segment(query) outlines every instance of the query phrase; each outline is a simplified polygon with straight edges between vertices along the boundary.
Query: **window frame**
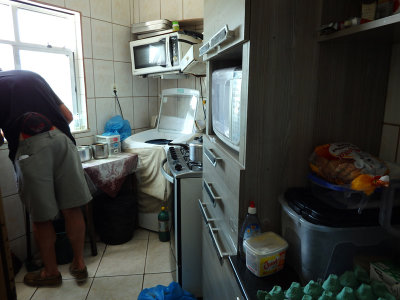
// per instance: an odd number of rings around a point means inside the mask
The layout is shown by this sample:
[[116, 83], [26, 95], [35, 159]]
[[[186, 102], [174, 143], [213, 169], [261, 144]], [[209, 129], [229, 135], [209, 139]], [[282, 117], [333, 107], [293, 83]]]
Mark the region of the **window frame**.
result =
[[[0, 0], [0, 4], [9, 5], [11, 9], [14, 35], [14, 40], [6, 40], [0, 39], [0, 44], [7, 44], [11, 46], [13, 50], [14, 66], [16, 70], [21, 70], [20, 53], [21, 50], [27, 50], [35, 52], [62, 54], [66, 55], [69, 60], [71, 83], [72, 107], [70, 107], [74, 117], [78, 115], [79, 119], [74, 119], [70, 127], [73, 134], [90, 131], [88, 122], [87, 103], [85, 78], [83, 62], [83, 48], [81, 35], [82, 31], [81, 16], [80, 12], [69, 10], [27, 0], [17, 1], [19, 0]], [[73, 23], [75, 40], [74, 45], [74, 49], [69, 49], [65, 47], [58, 47], [50, 45], [43, 45], [31, 43], [25, 43], [20, 40], [19, 32], [18, 15], [17, 13], [18, 9], [24, 9], [35, 12], [42, 13], [67, 19]], [[83, 74], [78, 74], [80, 69]], [[81, 118], [82, 114], [84, 114], [84, 119]]]

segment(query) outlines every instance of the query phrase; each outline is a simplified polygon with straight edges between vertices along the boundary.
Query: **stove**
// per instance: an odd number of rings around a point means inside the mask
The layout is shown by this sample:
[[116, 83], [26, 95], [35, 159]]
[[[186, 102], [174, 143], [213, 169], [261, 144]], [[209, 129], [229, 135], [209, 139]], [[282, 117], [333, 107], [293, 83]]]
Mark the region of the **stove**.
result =
[[167, 159], [168, 165], [173, 177], [178, 178], [193, 178], [202, 177], [202, 163], [194, 162], [189, 159], [189, 150], [184, 147], [178, 146], [169, 146], [167, 153]]

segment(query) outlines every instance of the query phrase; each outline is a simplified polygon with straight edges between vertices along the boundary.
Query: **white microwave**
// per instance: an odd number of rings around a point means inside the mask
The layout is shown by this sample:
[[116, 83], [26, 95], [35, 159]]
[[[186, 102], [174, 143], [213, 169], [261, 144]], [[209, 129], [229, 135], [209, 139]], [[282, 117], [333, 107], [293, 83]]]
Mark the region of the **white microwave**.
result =
[[242, 71], [240, 67], [235, 67], [231, 68], [221, 69], [213, 71], [212, 76], [212, 96], [211, 100], [212, 110], [212, 126], [215, 134], [226, 144], [234, 150], [239, 151], [240, 137], [240, 116]]
[[133, 75], [141, 75], [176, 72], [174, 71], [180, 71], [180, 63], [186, 53], [193, 44], [201, 43], [201, 40], [185, 34], [176, 32], [165, 35], [163, 35], [132, 41], [130, 43], [130, 50], [132, 65], [132, 71]]

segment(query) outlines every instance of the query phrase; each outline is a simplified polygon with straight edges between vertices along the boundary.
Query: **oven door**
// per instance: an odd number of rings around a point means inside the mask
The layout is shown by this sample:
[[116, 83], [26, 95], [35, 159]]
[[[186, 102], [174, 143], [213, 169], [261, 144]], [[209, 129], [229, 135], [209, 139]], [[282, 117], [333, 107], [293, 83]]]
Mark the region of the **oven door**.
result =
[[133, 75], [141, 75], [155, 73], [164, 72], [168, 71], [171, 66], [171, 62], [169, 58], [169, 36], [160, 36], [147, 39], [139, 40], [130, 42], [130, 50], [132, 65], [132, 69]]

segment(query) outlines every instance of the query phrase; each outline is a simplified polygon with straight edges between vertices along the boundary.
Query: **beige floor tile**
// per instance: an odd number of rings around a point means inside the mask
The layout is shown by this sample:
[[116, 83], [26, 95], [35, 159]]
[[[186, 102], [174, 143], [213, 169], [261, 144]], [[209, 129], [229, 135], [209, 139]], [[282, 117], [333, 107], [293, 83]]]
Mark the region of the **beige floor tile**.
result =
[[[99, 265], [105, 249], [106, 245], [102, 242], [98, 242], [97, 244], [97, 248], [98, 252], [97, 256], [92, 256], [91, 251], [90, 244], [86, 243], [85, 245], [84, 254], [85, 261], [88, 271], [89, 278], [90, 277], [94, 277]], [[71, 279], [74, 278], [70, 275], [69, 270], [69, 264], [70, 266], [69, 262], [68, 264], [61, 265], [60, 264], [59, 269], [62, 275], [63, 279]]]
[[147, 252], [145, 273], [154, 273], [171, 272], [175, 270], [175, 262], [172, 255], [170, 248], [170, 242], [161, 242], [158, 240], [149, 240], [148, 252]]
[[95, 277], [107, 276], [126, 275], [140, 274], [144, 274], [144, 269], [146, 256], [147, 246], [148, 240], [139, 240], [133, 239], [125, 244], [119, 245], [108, 245], [106, 249]]
[[143, 275], [131, 275], [129, 276], [119, 276], [109, 277], [95, 278], [92, 286], [89, 293], [87, 300], [131, 300], [136, 299], [141, 291], [142, 287], [143, 279]]
[[63, 280], [61, 287], [46, 287], [38, 288], [31, 300], [55, 300], [53, 299], [62, 300], [85, 300], [88, 293], [93, 279], [89, 279], [88, 281], [83, 284], [79, 285], [73, 280]]
[[168, 286], [173, 280], [174, 282], [173, 274], [171, 273], [162, 273], [158, 274], [145, 274], [144, 276], [143, 289], [148, 288], [154, 287], [158, 285]]
[[157, 240], [159, 239], [158, 234], [158, 232], [150, 231], [149, 232], [149, 240]]
[[29, 300], [36, 290], [38, 288], [26, 286], [24, 283], [16, 283], [16, 287], [17, 297], [18, 300]]
[[147, 240], [149, 237], [149, 231], [145, 229], [141, 228], [139, 228], [134, 231], [133, 239], [143, 239]]

